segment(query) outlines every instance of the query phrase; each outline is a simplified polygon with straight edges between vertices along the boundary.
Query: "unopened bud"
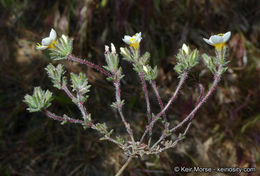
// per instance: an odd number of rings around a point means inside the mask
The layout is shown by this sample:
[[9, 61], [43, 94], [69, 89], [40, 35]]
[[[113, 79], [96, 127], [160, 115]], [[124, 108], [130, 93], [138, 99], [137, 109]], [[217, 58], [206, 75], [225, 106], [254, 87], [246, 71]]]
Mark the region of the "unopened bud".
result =
[[112, 54], [116, 55], [114, 54], [116, 54], [116, 50], [114, 45], [115, 44], [111, 43], [111, 48]]
[[148, 70], [147, 67], [144, 65], [143, 68], [143, 69], [147, 74]]
[[121, 47], [120, 46], [120, 50], [123, 55], [128, 55], [126, 51], [125, 52], [125, 48]]
[[189, 55], [189, 51], [190, 53], [189, 48], [185, 43], [182, 45], [182, 50], [184, 51], [186, 55]]
[[105, 52], [106, 54], [110, 53], [109, 48], [109, 46], [105, 45]]

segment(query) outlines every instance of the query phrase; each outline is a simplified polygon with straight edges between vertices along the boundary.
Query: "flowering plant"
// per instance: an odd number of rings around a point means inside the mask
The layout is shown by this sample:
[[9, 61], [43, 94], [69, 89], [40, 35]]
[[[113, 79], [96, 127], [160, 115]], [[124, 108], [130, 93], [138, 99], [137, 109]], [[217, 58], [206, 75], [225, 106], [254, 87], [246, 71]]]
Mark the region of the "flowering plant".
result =
[[[120, 116], [123, 124], [128, 134], [128, 138], [124, 138], [118, 135], [113, 134], [114, 129], [109, 129], [105, 123], [99, 123], [92, 119], [91, 115], [83, 104], [87, 101], [90, 87], [87, 77], [83, 72], [78, 74], [70, 73], [70, 84], [65, 74], [65, 70], [62, 64], [55, 66], [50, 64], [45, 68], [53, 84], [53, 86], [65, 92], [72, 101], [79, 109], [82, 115], [82, 119], [76, 119], [66, 115], [60, 116], [48, 110], [52, 100], [52, 93], [48, 90], [44, 91], [39, 87], [34, 88], [34, 95], [26, 95], [24, 101], [28, 106], [28, 111], [33, 112], [41, 111], [50, 118], [59, 121], [63, 124], [70, 123], [76, 123], [82, 125], [84, 129], [90, 128], [99, 132], [101, 136], [101, 140], [107, 140], [117, 145], [124, 153], [129, 158], [117, 173], [116, 176], [120, 176], [133, 158], [140, 157], [147, 155], [157, 154], [174, 147], [178, 142], [184, 138], [190, 127], [197, 111], [213, 92], [220, 79], [222, 74], [227, 70], [226, 51], [226, 43], [230, 37], [231, 33], [220, 34], [211, 36], [210, 39], [204, 39], [207, 43], [214, 46], [216, 50], [216, 56], [212, 57], [205, 54], [202, 55], [204, 62], [214, 76], [214, 80], [209, 90], [204, 95], [204, 90], [201, 85], [201, 93], [196, 105], [194, 108], [178, 125], [174, 126], [167, 118], [167, 110], [175, 99], [188, 76], [189, 71], [198, 64], [199, 52], [196, 48], [193, 50], [184, 43], [177, 55], [177, 63], [173, 69], [179, 74], [179, 84], [166, 104], [163, 103], [158, 91], [157, 86], [155, 81], [157, 77], [157, 67], [152, 68], [149, 64], [150, 53], [146, 52], [142, 55], [140, 53], [141, 32], [136, 34], [132, 37], [128, 36], [124, 36], [123, 41], [130, 47], [121, 47], [120, 49], [123, 60], [130, 62], [141, 81], [141, 85], [144, 93], [146, 105], [147, 119], [147, 124], [140, 139], [134, 134], [129, 121], [124, 115], [123, 108], [125, 101], [121, 99], [121, 94], [120, 81], [124, 77], [122, 69], [119, 65], [119, 57], [114, 45], [109, 46], [105, 46], [105, 50], [104, 54], [107, 65], [102, 67], [85, 60], [76, 57], [72, 55], [72, 40], [67, 36], [63, 35], [57, 40], [56, 32], [52, 29], [49, 37], [43, 39], [41, 45], [38, 43], [36, 48], [40, 50], [47, 49], [50, 51], [50, 57], [56, 60], [66, 59], [80, 63], [98, 70], [106, 76], [107, 80], [112, 82], [115, 88], [115, 101], [110, 105], [116, 109]], [[158, 101], [161, 111], [156, 114], [152, 113], [148, 92], [147, 83], [152, 87]], [[158, 121], [164, 126], [159, 139], [155, 139], [152, 135], [153, 129]], [[171, 137], [179, 128], [185, 127], [183, 131], [176, 137]], [[72, 89], [69, 88], [68, 83]]]

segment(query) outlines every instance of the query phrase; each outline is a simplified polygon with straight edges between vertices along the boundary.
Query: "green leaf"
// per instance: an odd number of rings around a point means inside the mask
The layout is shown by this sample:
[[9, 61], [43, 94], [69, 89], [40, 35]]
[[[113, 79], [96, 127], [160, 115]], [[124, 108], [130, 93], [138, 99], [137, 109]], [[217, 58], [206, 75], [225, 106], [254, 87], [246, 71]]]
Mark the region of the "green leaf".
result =
[[40, 87], [36, 87], [35, 86], [34, 91], [32, 96], [27, 94], [24, 98], [24, 101], [28, 106], [27, 110], [31, 112], [35, 112], [40, 111], [44, 108], [44, 109], [48, 108], [51, 104], [51, 102], [53, 99], [52, 94], [49, 90], [45, 91], [43, 91]]
[[57, 44], [54, 45], [54, 48], [48, 49], [50, 50], [50, 54], [51, 58], [55, 60], [59, 60], [66, 59], [68, 55], [72, 53], [73, 43], [73, 41], [68, 38], [68, 36], [63, 35], [57, 40]]

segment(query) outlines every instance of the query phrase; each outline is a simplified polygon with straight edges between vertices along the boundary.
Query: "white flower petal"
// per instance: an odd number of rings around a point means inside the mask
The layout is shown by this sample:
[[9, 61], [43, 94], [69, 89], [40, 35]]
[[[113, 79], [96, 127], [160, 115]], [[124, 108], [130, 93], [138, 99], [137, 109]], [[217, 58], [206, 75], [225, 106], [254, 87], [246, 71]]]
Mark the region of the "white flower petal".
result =
[[124, 38], [125, 40], [129, 40], [133, 37], [126, 35], [125, 35]]
[[40, 46], [36, 46], [36, 49], [40, 50], [44, 50], [48, 48], [48, 46], [38, 45]]
[[131, 44], [131, 40], [130, 42], [131, 37], [127, 35], [123, 37], [125, 38], [121, 39], [127, 44]]
[[209, 40], [213, 43], [215, 43], [213, 44], [223, 43], [223, 40], [222, 36], [214, 35], [212, 36], [211, 36]]
[[205, 38], [202, 39], [208, 44], [213, 46], [214, 44], [215, 43], [211, 43], [213, 42]]
[[126, 44], [130, 44], [132, 43], [128, 40], [124, 39], [123, 40]]
[[139, 44], [142, 38], [141, 36], [141, 32], [140, 32], [136, 34], [136, 39], [138, 43], [139, 41]]
[[231, 36], [231, 32], [230, 31], [226, 33], [223, 35], [223, 42], [227, 42]]
[[53, 40], [49, 37], [43, 39], [42, 40], [41, 44], [45, 46], [46, 46], [50, 45]]
[[141, 32], [137, 33], [136, 32], [136, 37], [139, 38], [141, 38]]
[[57, 35], [55, 30], [53, 29], [52, 28], [49, 36], [49, 39], [50, 37], [52, 41], [56, 39]]

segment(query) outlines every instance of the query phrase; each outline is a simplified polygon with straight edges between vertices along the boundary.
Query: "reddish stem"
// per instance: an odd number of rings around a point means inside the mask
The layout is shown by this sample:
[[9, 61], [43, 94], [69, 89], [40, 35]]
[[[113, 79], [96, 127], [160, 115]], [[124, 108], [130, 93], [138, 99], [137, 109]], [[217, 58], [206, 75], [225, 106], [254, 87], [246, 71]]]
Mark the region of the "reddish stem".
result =
[[[143, 73], [141, 70], [139, 73], [139, 76], [141, 80], [142, 86], [144, 93], [146, 102], [147, 110], [148, 121], [148, 125], [152, 122], [150, 121], [154, 119], [151, 118], [151, 111], [149, 98], [148, 94], [147, 87], [144, 77]], [[149, 146], [151, 141], [152, 135], [152, 126], [150, 127], [148, 127], [149, 132], [149, 136], [148, 145]]]
[[[160, 96], [157, 88], [156, 83], [155, 81], [152, 81], [150, 82], [155, 93], [159, 104], [161, 109], [162, 112], [164, 108], [164, 106]], [[165, 112], [164, 111], [163, 116], [164, 121], [167, 122], [167, 120]], [[167, 124], [168, 123], [165, 123], [165, 129], [168, 127]]]
[[[135, 143], [135, 142], [132, 130], [129, 123], [126, 121], [122, 111], [122, 107], [121, 105], [117, 107], [117, 109], [120, 115], [121, 119], [123, 122], [125, 126], [126, 130], [128, 133], [133, 143]], [[121, 102], [120, 86], [119, 78], [118, 80], [117, 78], [114, 82], [114, 84], [116, 91], [116, 100], [118, 103]]]
[[173, 101], [174, 101], [178, 94], [178, 93], [182, 86], [184, 82], [187, 77], [187, 72], [184, 72], [178, 85], [170, 100], [169, 100], [167, 104], [160, 113], [157, 114], [156, 117], [160, 117], [164, 112], [165, 114], [165, 112], [169, 107]]
[[66, 121], [70, 123], [73, 123], [84, 124], [84, 121], [76, 119], [74, 119], [69, 117], [65, 118], [60, 116], [54, 115], [56, 114], [49, 112], [51, 111], [45, 110], [42, 111], [47, 115], [45, 116], [48, 116], [50, 118], [55, 119], [53, 120], [62, 121], [60, 122]]
[[81, 63], [82, 64], [86, 65], [95, 69], [99, 71], [105, 75], [109, 77], [112, 77], [112, 75], [104, 69], [101, 67], [90, 62], [89, 61], [78, 58], [71, 55], [68, 55], [67, 58], [69, 60]]
[[148, 125], [151, 121], [151, 111], [149, 98], [148, 94], [147, 87], [143, 74], [143, 72], [139, 72], [139, 75], [141, 80], [142, 86], [144, 92], [147, 108], [148, 121]]
[[[220, 74], [215, 75], [215, 78], [213, 83], [211, 87], [205, 96], [197, 105], [187, 117], [180, 123], [176, 126], [170, 130], [170, 133], [172, 133], [182, 126], [183, 126], [183, 124], [190, 120], [194, 117], [195, 114], [202, 105], [209, 97], [212, 93], [220, 80]], [[160, 138], [152, 147], [153, 148], [159, 144], [166, 136], [164, 135], [163, 134]], [[188, 130], [190, 126], [189, 124], [184, 133], [185, 133], [185, 135]], [[220, 71], [218, 72], [219, 73], [220, 73]], [[221, 68], [219, 69], [221, 70]]]
[[140, 140], [140, 144], [144, 139], [144, 138], [148, 132], [150, 128], [151, 129], [152, 129], [156, 121], [160, 119], [158, 118], [163, 114], [164, 114], [167, 109], [168, 109], [170, 105], [176, 97], [178, 95], [179, 91], [181, 88], [187, 76], [187, 72], [184, 72], [176, 89], [171, 98], [168, 102], [166, 106], [162, 109], [164, 110], [160, 110], [162, 111], [156, 115], [156, 118], [152, 119], [152, 120], [149, 124]]

